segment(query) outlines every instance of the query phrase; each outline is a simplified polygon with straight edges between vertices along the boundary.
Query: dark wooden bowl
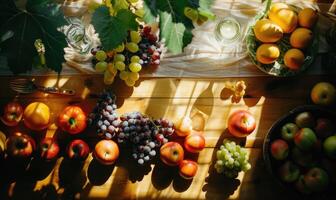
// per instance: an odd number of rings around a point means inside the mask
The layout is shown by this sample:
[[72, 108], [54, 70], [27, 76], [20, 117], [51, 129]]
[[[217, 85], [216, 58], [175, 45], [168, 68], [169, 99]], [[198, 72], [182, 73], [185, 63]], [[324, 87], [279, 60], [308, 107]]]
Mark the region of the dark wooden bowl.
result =
[[336, 114], [328, 109], [317, 106], [311, 105], [306, 105], [295, 108], [275, 122], [269, 130], [265, 138], [263, 146], [263, 158], [266, 165], [268, 171], [280, 185], [288, 190], [292, 195], [297, 197], [301, 199], [330, 199], [330, 197], [335, 195], [335, 190], [331, 187], [335, 187], [335, 185], [330, 184], [329, 188], [325, 191], [320, 193], [316, 193], [311, 195], [306, 195], [302, 194], [296, 190], [294, 184], [285, 183], [281, 181], [276, 171], [285, 161], [278, 161], [273, 158], [270, 154], [270, 146], [271, 142], [277, 139], [281, 139], [281, 129], [283, 125], [290, 122], [294, 122], [295, 117], [300, 113], [307, 111], [313, 114], [314, 117], [317, 118], [323, 117], [332, 120], [336, 124]]

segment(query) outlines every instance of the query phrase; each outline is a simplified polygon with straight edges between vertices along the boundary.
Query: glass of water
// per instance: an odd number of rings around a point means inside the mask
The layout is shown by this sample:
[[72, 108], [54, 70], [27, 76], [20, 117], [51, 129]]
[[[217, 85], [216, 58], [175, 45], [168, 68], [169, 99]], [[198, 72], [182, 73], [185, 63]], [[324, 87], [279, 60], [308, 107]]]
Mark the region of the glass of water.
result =
[[239, 22], [235, 19], [231, 17], [224, 17], [226, 18], [219, 19], [219, 20], [215, 28], [215, 36], [218, 42], [222, 43], [224, 45], [229, 45], [237, 41], [241, 36], [241, 30]]

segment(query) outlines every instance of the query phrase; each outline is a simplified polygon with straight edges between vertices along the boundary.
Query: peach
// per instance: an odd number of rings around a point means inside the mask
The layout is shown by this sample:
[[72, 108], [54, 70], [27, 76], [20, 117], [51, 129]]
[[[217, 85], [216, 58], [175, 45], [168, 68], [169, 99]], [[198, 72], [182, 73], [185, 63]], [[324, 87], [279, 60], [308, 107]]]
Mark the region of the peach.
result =
[[185, 138], [184, 145], [185, 149], [189, 152], [193, 153], [197, 153], [204, 149], [205, 147], [205, 140], [204, 136], [198, 133], [194, 132], [193, 133], [189, 135]]

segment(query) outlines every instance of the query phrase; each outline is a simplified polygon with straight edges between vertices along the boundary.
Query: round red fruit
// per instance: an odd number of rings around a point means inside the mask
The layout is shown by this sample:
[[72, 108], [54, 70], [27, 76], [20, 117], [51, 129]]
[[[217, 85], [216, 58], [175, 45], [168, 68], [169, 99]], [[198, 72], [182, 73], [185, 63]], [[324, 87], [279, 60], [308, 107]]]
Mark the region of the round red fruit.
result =
[[273, 141], [271, 145], [271, 155], [277, 160], [282, 160], [286, 159], [289, 153], [289, 147], [287, 143], [283, 140], [282, 139], [278, 139], [274, 141]]
[[252, 133], [255, 130], [256, 126], [256, 121], [252, 114], [250, 112], [243, 110], [238, 110], [231, 114], [228, 121], [228, 129], [231, 134], [236, 137], [245, 137]]
[[179, 173], [182, 178], [187, 179], [191, 179], [196, 175], [198, 168], [198, 164], [196, 162], [189, 160], [183, 160], [179, 165]]

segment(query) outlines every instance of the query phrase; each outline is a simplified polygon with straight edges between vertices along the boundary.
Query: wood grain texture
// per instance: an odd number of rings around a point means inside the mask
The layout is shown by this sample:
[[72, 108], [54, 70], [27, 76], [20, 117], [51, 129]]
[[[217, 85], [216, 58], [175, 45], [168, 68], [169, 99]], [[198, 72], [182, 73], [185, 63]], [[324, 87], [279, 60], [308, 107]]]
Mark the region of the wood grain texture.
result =
[[[187, 154], [187, 158], [197, 160], [199, 167], [196, 177], [191, 181], [185, 181], [179, 177], [175, 168], [166, 167], [157, 160], [149, 167], [138, 168], [130, 157], [128, 149], [123, 149], [116, 166], [106, 167], [100, 165], [90, 157], [81, 165], [75, 165], [62, 157], [55, 162], [46, 164], [36, 160], [32, 162], [29, 171], [23, 170], [9, 162], [1, 161], [0, 169], [0, 199], [91, 199], [95, 200], [110, 199], [241, 199], [288, 199], [293, 197], [282, 189], [267, 172], [263, 162], [261, 150], [264, 138], [272, 124], [281, 116], [297, 106], [309, 103], [309, 92], [313, 85], [322, 80], [336, 83], [332, 75], [324, 76], [305, 76], [282, 79], [267, 77], [235, 78], [219, 79], [184, 79], [166, 78], [144, 79], [132, 90], [117, 81], [111, 88], [118, 97], [118, 113], [123, 113], [136, 110], [154, 117], [164, 117], [175, 120], [180, 116], [187, 115], [191, 116], [196, 127], [203, 131], [206, 138], [207, 148], [198, 155]], [[51, 107], [53, 120], [66, 105], [72, 104], [80, 105], [86, 112], [90, 112], [96, 103], [97, 95], [108, 87], [103, 86], [102, 77], [98, 76], [61, 76], [57, 82], [57, 77], [38, 77], [35, 82], [47, 86], [55, 85], [76, 89], [77, 93], [75, 97], [65, 97], [36, 93], [29, 95], [17, 95], [8, 88], [7, 84], [13, 77], [2, 77], [0, 81], [2, 85], [0, 96], [0, 108], [9, 101], [15, 99], [25, 105], [33, 101], [39, 101], [47, 103]], [[235, 180], [230, 180], [214, 172], [212, 163], [216, 150], [221, 145], [223, 138], [231, 138], [226, 129], [227, 118], [235, 109], [247, 109], [252, 112], [258, 122], [257, 130], [244, 140], [235, 140], [249, 149], [249, 158], [252, 165], [252, 169]], [[243, 79], [247, 85], [246, 96], [239, 102], [234, 104], [231, 100], [231, 94], [225, 87], [227, 81], [235, 82]], [[39, 141], [45, 133], [57, 137], [63, 150], [72, 138], [56, 129], [53, 125], [49, 130], [40, 133], [28, 132]], [[93, 130], [89, 129], [79, 137], [87, 140], [92, 149], [98, 139]], [[28, 131], [22, 126], [14, 128], [8, 128], [1, 125], [0, 129], [7, 134], [16, 131]]]

